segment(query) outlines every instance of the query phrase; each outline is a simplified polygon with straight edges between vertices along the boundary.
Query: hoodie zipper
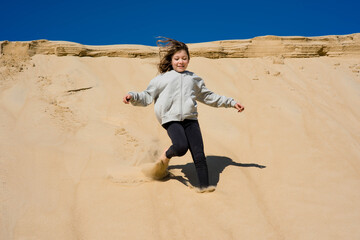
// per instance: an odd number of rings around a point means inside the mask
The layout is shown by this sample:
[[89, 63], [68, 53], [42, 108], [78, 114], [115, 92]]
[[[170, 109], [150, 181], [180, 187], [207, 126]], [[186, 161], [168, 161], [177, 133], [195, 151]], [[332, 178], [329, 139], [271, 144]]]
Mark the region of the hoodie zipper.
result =
[[182, 73], [180, 73], [181, 78], [180, 79], [181, 86], [180, 87], [180, 98], [181, 96], [180, 103], [180, 111], [181, 115], [180, 118], [181, 116], [181, 121], [185, 120], [183, 118], [183, 107], [182, 109], [183, 105], [183, 92], [182, 94], [183, 90], [183, 84]]

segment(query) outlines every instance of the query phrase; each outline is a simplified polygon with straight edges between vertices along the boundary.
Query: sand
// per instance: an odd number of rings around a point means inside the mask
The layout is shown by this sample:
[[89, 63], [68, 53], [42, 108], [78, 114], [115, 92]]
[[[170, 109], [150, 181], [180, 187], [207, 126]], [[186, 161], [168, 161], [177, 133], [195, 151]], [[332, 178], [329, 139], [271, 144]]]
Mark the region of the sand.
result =
[[153, 112], [153, 105], [145, 108], [122, 104], [122, 98], [129, 90], [142, 91], [157, 73], [157, 57], [142, 58], [57, 56], [37, 54], [28, 58], [21, 55], [1, 56], [0, 74], [0, 239], [230, 239], [360, 239], [360, 85], [360, 56], [297, 58], [260, 57], [256, 58], [226, 58], [212, 59], [201, 57], [192, 57], [188, 69], [203, 77], [208, 88], [220, 94], [233, 97], [245, 106], [245, 112], [239, 113], [234, 109], [218, 109], [199, 104], [199, 120], [202, 131], [210, 174], [210, 182], [217, 189], [210, 193], [198, 193], [192, 188], [198, 184], [190, 153], [170, 161], [169, 176], [159, 182], [143, 175], [141, 169], [145, 164], [153, 164], [170, 141], [165, 131], [158, 123]]

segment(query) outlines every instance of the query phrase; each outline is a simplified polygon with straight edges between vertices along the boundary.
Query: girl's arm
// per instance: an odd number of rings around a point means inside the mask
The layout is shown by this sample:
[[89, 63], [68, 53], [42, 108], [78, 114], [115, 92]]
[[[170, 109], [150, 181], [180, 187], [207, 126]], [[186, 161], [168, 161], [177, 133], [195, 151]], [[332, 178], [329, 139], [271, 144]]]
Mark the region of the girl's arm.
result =
[[155, 98], [156, 100], [158, 93], [156, 77], [152, 80], [151, 80], [146, 90], [145, 90], [141, 92], [130, 92], [126, 95], [124, 96], [123, 101], [126, 105], [127, 104], [130, 102], [135, 106], [146, 106], [152, 103]]
[[244, 110], [244, 106], [243, 106], [239, 103], [238, 103], [232, 98], [231, 98], [224, 96], [219, 95], [206, 88], [204, 81], [200, 78], [199, 79], [198, 85], [199, 87], [199, 92], [197, 96], [197, 100], [201, 102], [210, 106], [217, 107], [226, 107], [224, 108], [232, 107], [237, 108], [238, 112], [242, 112]]

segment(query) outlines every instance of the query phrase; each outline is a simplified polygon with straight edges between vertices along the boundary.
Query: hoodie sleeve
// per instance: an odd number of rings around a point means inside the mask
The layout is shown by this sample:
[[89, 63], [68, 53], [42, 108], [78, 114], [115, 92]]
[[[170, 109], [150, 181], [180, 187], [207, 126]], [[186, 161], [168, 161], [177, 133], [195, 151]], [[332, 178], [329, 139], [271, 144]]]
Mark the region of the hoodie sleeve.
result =
[[226, 108], [235, 106], [236, 102], [233, 98], [231, 98], [224, 96], [219, 95], [206, 88], [204, 81], [201, 78], [197, 77], [197, 84], [199, 88], [199, 90], [197, 96], [197, 100], [207, 105], [214, 107], [224, 107]]
[[158, 96], [157, 77], [155, 77], [155, 78], [151, 80], [148, 86], [145, 91], [139, 92], [129, 92], [129, 93], [132, 97], [130, 101], [134, 106], [146, 106], [150, 104], [155, 100], [156, 100]]

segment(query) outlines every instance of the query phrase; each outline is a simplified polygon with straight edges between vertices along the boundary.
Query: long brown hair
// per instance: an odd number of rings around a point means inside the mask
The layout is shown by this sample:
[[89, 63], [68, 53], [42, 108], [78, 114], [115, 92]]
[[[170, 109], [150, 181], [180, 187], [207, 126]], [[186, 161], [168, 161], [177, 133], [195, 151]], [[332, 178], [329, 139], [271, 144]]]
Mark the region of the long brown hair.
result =
[[163, 38], [156, 42], [159, 47], [159, 54], [161, 59], [159, 64], [158, 67], [159, 72], [162, 73], [173, 70], [172, 63], [172, 58], [175, 53], [182, 50], [185, 50], [188, 56], [189, 61], [190, 60], [190, 56], [188, 48], [186, 44], [182, 42], [180, 42], [176, 40], [164, 37], [160, 37], [158, 38]]

